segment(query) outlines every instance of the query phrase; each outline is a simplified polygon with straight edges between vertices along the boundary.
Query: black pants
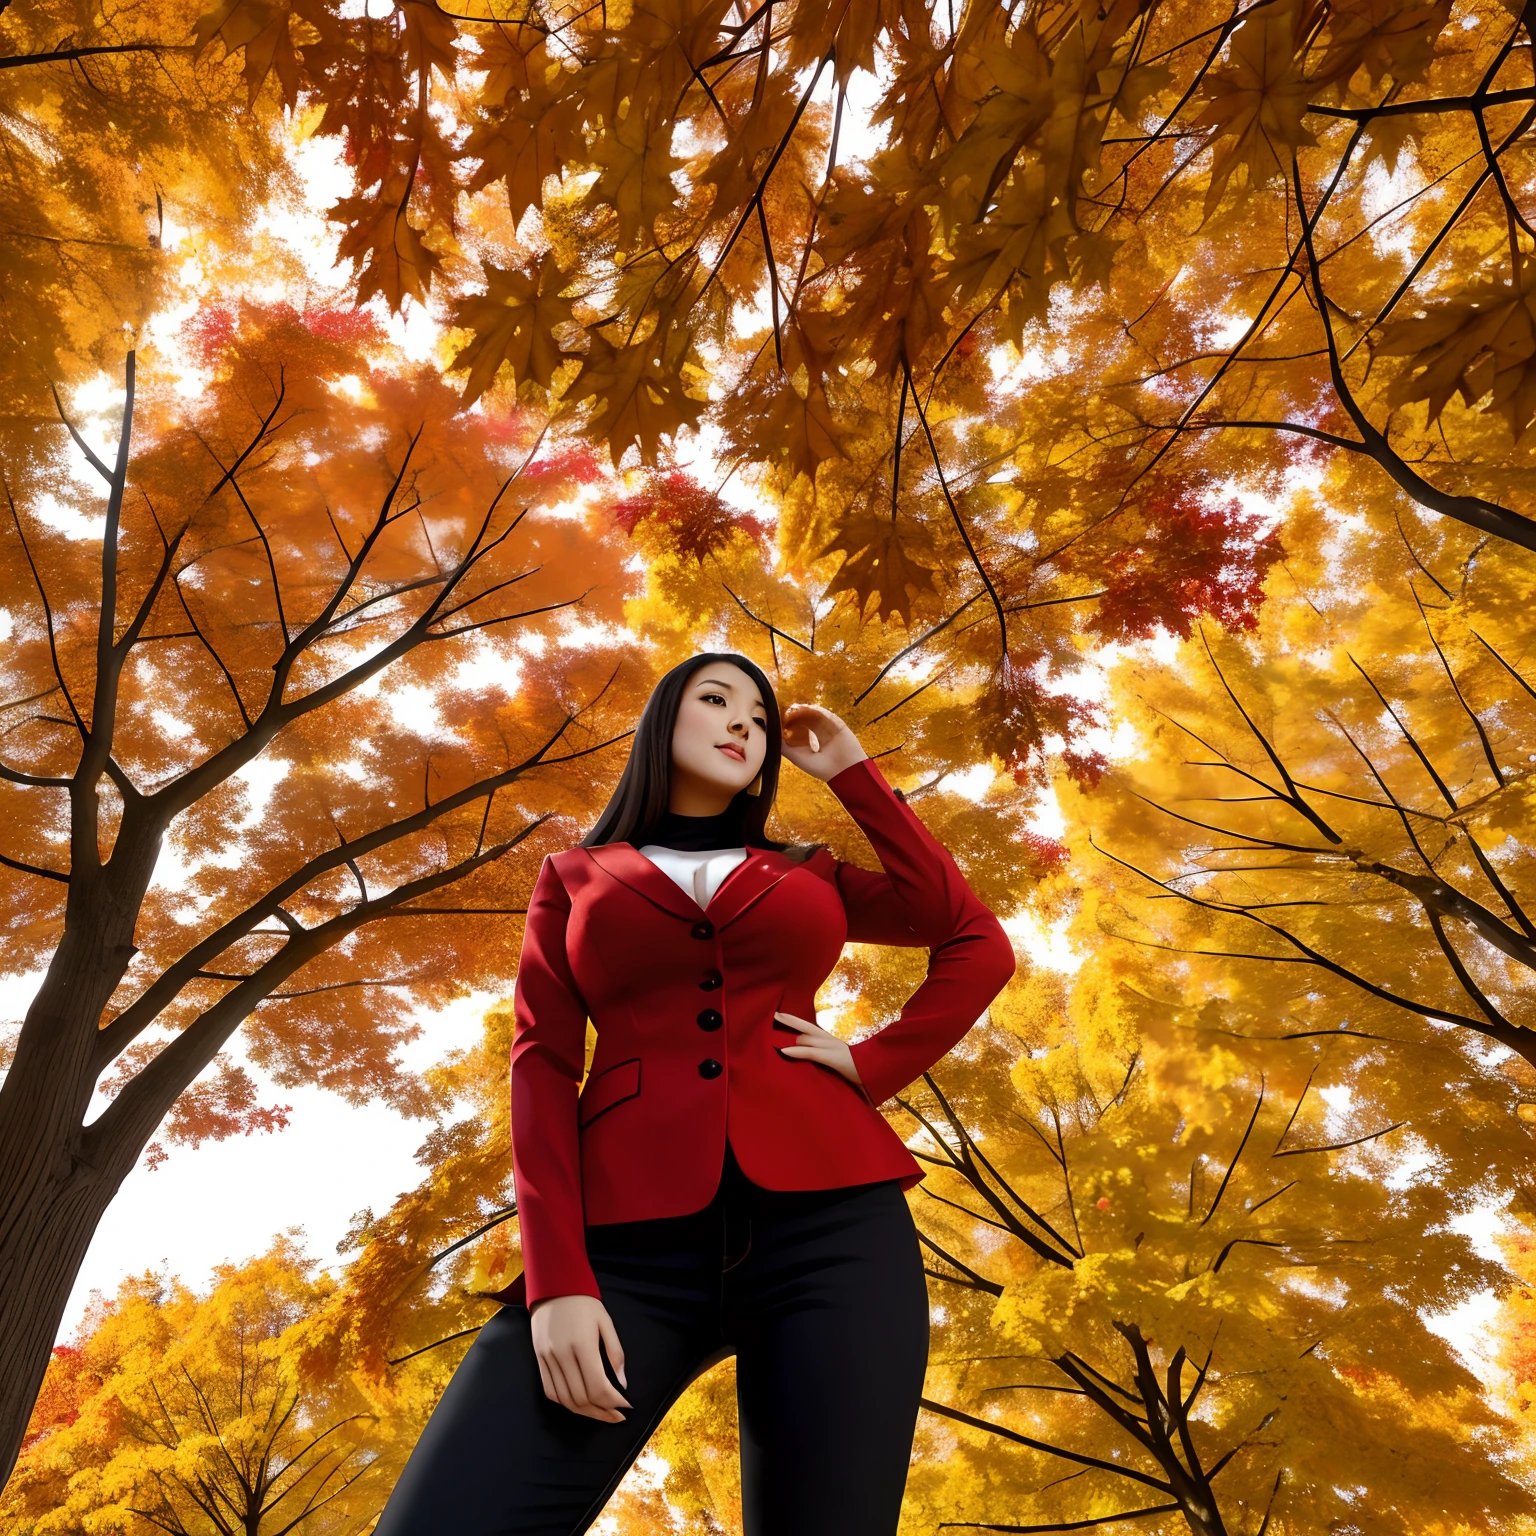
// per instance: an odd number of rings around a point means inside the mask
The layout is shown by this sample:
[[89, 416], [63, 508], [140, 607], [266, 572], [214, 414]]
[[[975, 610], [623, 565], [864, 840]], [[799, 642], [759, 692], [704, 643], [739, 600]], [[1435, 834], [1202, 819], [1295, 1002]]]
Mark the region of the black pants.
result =
[[745, 1536], [895, 1536], [928, 1352], [928, 1307], [918, 1237], [896, 1181], [809, 1192], [773, 1192], [747, 1181], [728, 1147], [721, 1187], [706, 1209], [683, 1217], [587, 1227], [587, 1251], [624, 1351], [630, 1408], [620, 1424], [575, 1414], [545, 1397], [532, 1344], [528, 1309], [509, 1304], [483, 1327], [446, 1389], [380, 1519], [374, 1536], [574, 1536], [588, 1529], [675, 1399], [692, 1380], [725, 1356], [736, 1354]]

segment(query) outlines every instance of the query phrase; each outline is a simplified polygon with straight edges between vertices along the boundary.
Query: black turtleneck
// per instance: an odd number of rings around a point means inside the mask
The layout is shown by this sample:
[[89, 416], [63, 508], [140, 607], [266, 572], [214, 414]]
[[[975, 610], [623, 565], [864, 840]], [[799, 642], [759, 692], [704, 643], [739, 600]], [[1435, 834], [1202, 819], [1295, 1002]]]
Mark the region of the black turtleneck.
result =
[[636, 847], [652, 844], [680, 851], [703, 851], [741, 847], [745, 846], [743, 822], [746, 807], [734, 803], [724, 811], [712, 816], [685, 815], [667, 811], [636, 842]]

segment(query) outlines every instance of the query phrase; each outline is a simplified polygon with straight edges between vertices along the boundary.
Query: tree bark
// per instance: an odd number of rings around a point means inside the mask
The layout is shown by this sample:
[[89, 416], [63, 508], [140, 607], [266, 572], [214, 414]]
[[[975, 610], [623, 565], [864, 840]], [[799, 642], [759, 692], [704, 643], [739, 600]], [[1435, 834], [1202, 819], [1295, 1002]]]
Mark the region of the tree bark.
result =
[[115, 901], [99, 877], [72, 889], [64, 935], [25, 1020], [14, 1063], [0, 1088], [0, 1482], [8, 1478], [23, 1439], [63, 1313], [97, 1225], [149, 1138], [131, 1146], [124, 1137], [102, 1137], [83, 1124], [96, 1083], [95, 1048], [98, 1022], [133, 953], [130, 935], [138, 903]]

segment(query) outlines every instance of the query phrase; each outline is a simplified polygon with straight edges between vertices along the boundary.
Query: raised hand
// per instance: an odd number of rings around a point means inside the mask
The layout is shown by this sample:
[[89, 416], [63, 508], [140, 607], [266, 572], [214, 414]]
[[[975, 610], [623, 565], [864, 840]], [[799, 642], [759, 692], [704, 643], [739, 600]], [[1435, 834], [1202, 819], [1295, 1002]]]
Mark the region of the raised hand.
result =
[[798, 767], [824, 782], [867, 756], [851, 729], [835, 714], [819, 705], [793, 704], [781, 712], [782, 755]]

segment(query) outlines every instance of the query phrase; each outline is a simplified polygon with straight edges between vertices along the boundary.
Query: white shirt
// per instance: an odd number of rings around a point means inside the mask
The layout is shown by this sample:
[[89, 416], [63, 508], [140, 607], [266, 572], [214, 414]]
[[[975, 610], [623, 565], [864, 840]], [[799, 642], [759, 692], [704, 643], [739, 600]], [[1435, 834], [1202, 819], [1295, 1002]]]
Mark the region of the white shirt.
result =
[[666, 874], [702, 908], [706, 907], [715, 892], [729, 873], [747, 858], [746, 847], [712, 850], [689, 851], [673, 849], [648, 843], [637, 850]]

